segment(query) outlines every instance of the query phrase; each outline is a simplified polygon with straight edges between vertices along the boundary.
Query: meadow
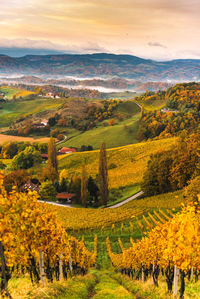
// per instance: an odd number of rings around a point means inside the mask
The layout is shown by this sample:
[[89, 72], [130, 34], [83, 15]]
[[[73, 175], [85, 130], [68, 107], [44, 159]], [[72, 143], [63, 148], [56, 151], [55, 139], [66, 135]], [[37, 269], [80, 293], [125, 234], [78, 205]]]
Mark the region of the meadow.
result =
[[8, 99], [8, 100], [12, 100], [13, 98], [13, 96], [17, 98], [21, 97], [25, 97], [32, 94], [36, 94], [34, 92], [26, 90], [19, 88], [8, 86], [4, 86], [0, 87], [0, 92], [6, 93], [5, 94]]
[[[45, 299], [49, 298], [70, 299], [86, 299], [90, 298], [99, 299], [133, 299], [137, 298], [144, 299], [168, 299], [172, 298], [172, 294], [168, 294], [164, 278], [161, 279], [158, 287], [153, 286], [153, 282], [151, 278], [144, 283], [140, 281], [133, 280], [127, 276], [122, 275], [113, 271], [113, 268], [108, 270], [91, 270], [90, 273], [84, 276], [79, 276], [71, 278], [66, 281], [47, 284], [44, 288], [32, 286], [31, 282], [26, 276], [22, 278], [16, 277], [9, 282], [9, 289], [12, 296], [16, 299], [26, 298], [27, 299]], [[184, 299], [198, 299], [200, 296], [200, 282], [195, 283], [187, 282]]]
[[0, 128], [7, 127], [14, 123], [18, 118], [30, 116], [43, 111], [50, 110], [59, 109], [65, 101], [62, 99], [58, 99], [54, 100], [54, 99], [39, 98], [37, 99], [31, 100], [11, 101], [4, 103], [0, 105], [1, 109], [0, 110]]
[[[167, 139], [157, 140], [153, 141], [149, 141], [136, 144], [126, 145], [126, 146], [109, 149], [107, 149], [108, 172], [109, 176], [109, 183], [110, 189], [117, 189], [121, 186], [122, 187], [133, 185], [137, 185], [141, 183], [144, 172], [148, 161], [150, 156], [158, 151], [170, 149], [172, 147], [176, 144], [176, 138], [169, 138]], [[85, 162], [88, 175], [96, 176], [98, 172], [98, 162], [99, 152], [98, 150], [90, 152], [80, 152], [59, 156], [59, 169], [66, 169], [70, 176], [74, 174], [81, 175], [81, 166]]]
[[[129, 144], [137, 143], [138, 141], [136, 138], [140, 116], [141, 116], [140, 109], [134, 101], [128, 100], [130, 101], [125, 101], [119, 104], [112, 117], [115, 121], [115, 124], [112, 126], [104, 126], [103, 122], [106, 123], [109, 121], [100, 122], [93, 128], [88, 131], [77, 134], [73, 137], [74, 136], [67, 136], [71, 138], [65, 142], [63, 146], [71, 147], [75, 147], [79, 148], [83, 145], [91, 145], [95, 149], [99, 149], [102, 143], [105, 142], [108, 148], [112, 148]], [[122, 119], [119, 122], [118, 116]]]

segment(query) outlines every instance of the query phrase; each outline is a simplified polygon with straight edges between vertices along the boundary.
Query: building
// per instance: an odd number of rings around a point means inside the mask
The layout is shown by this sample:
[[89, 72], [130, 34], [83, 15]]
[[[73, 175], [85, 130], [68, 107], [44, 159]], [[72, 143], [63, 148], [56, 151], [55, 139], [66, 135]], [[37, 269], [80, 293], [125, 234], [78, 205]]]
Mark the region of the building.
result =
[[41, 125], [42, 124], [45, 126], [49, 125], [48, 124], [48, 120], [45, 119], [41, 121]]
[[28, 182], [24, 184], [23, 189], [25, 192], [32, 191], [32, 192], [34, 191], [38, 193], [39, 195], [39, 190], [40, 190], [39, 186], [39, 182], [37, 181], [35, 182], [34, 178], [33, 180], [29, 180]]
[[41, 153], [41, 158], [44, 160], [48, 160], [48, 154], [44, 153], [42, 155]]
[[72, 194], [63, 192], [64, 193], [59, 193], [56, 195], [56, 199], [60, 201], [69, 202], [71, 203], [72, 199], [76, 196], [76, 194]]
[[46, 97], [55, 98], [56, 96], [54, 93], [50, 92], [46, 94]]
[[75, 150], [77, 149], [64, 147], [60, 149], [59, 152], [60, 154], [64, 154], [73, 153], [77, 151]]

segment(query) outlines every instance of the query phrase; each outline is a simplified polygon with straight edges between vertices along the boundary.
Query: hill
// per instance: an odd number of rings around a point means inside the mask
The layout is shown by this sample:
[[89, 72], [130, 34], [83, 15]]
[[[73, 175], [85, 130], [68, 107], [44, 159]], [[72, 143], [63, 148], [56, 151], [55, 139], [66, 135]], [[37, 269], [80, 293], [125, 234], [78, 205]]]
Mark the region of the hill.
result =
[[70, 75], [79, 77], [110, 76], [115, 76], [127, 78], [131, 78], [154, 81], [159, 80], [166, 80], [168, 79], [177, 81], [192, 80], [198, 80], [200, 77], [200, 60], [187, 59], [183, 60], [176, 60], [161, 62], [139, 58], [139, 57], [128, 55], [118, 55], [103, 53], [91, 54], [79, 55], [75, 54], [53, 55], [27, 55], [23, 57], [15, 58], [3, 55], [0, 56], [0, 72], [6, 74], [12, 73], [33, 75], [44, 74]]
[[[200, 108], [200, 104], [199, 100], [200, 96], [200, 83], [190, 82], [188, 83], [181, 83], [169, 88], [165, 91], [161, 91], [156, 93], [147, 91], [146, 93], [140, 96], [135, 98], [137, 102], [144, 106], [144, 112], [142, 117], [140, 121], [137, 137], [140, 141], [141, 140], [158, 137], [162, 138], [174, 136], [178, 135], [182, 131], [186, 131], [190, 133], [198, 128], [200, 120], [199, 114]], [[156, 104], [159, 108], [163, 108], [156, 112]]]
[[[109, 179], [110, 188], [114, 188], [118, 189], [120, 185], [122, 187], [140, 184], [148, 161], [151, 154], [164, 149], [169, 149], [176, 144], [176, 138], [169, 138], [171, 139], [166, 139], [146, 142], [110, 149], [107, 150], [108, 167]], [[95, 177], [98, 172], [98, 163], [99, 151], [93, 151], [91, 152], [80, 152], [59, 156], [59, 165], [60, 169], [67, 169], [69, 175], [76, 174], [80, 175], [81, 171], [81, 167], [84, 162], [87, 166], [87, 173]]]
[[[98, 149], [103, 142], [105, 142], [108, 148], [116, 147], [125, 145], [130, 144], [136, 143], [138, 142], [136, 138], [137, 131], [138, 127], [138, 123], [141, 116], [140, 109], [134, 101], [126, 101], [119, 104], [116, 110], [113, 115], [113, 119], [115, 120], [115, 125], [111, 126], [104, 126], [105, 122], [97, 124], [96, 127], [89, 130], [76, 135], [65, 142], [62, 146], [73, 147], [81, 148], [82, 145], [91, 145], [94, 149]], [[120, 120], [117, 118], [120, 114]]]

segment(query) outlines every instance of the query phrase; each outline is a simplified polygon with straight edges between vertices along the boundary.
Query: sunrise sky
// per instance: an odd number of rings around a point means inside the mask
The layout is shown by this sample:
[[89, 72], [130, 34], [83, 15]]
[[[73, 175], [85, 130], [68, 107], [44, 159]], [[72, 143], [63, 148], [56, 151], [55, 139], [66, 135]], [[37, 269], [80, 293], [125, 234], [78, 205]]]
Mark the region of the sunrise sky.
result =
[[17, 47], [30, 48], [53, 49], [59, 50], [68, 53], [83, 53], [106, 52], [137, 55], [141, 57], [150, 58], [161, 60], [177, 58], [200, 58], [200, 0], [0, 0], [0, 47]]

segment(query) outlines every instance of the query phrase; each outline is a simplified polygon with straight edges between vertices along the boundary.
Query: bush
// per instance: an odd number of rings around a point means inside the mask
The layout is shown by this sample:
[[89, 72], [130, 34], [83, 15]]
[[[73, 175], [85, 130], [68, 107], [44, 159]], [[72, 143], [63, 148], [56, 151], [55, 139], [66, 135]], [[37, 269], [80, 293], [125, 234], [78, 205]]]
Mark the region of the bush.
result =
[[53, 185], [50, 181], [46, 181], [41, 184], [40, 193], [41, 199], [47, 201], [55, 201], [57, 192], [56, 191], [55, 187]]

